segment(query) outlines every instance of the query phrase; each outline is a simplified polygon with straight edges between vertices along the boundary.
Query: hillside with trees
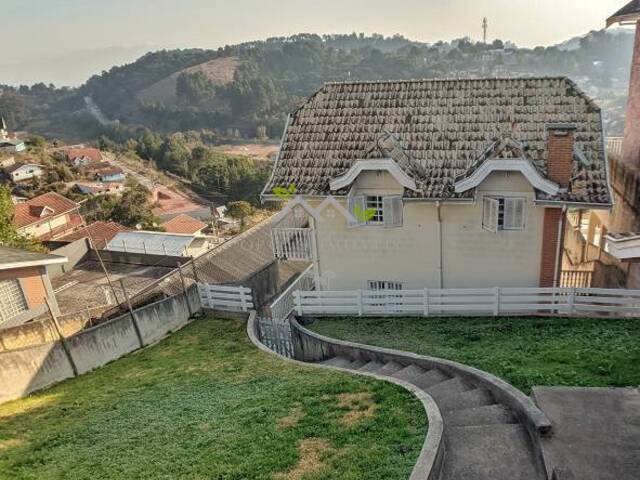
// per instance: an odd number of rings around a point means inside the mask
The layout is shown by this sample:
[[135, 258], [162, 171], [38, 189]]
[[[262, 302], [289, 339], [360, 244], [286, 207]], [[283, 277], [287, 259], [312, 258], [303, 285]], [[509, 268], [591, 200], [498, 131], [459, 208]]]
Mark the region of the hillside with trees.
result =
[[78, 89], [58, 89], [51, 85], [38, 84], [31, 87], [1, 87], [0, 109], [14, 129], [27, 129], [54, 137], [77, 139], [94, 139], [114, 126], [100, 123], [87, 107], [87, 99], [91, 100], [106, 118], [140, 135], [147, 129], [165, 134], [190, 131], [206, 131], [214, 143], [226, 139], [264, 137], [279, 138], [288, 112], [325, 82], [329, 81], [486, 76], [541, 75], [568, 75], [604, 106], [610, 133], [620, 133], [633, 39], [625, 30], [595, 31], [555, 46], [526, 49], [498, 40], [488, 44], [463, 39], [429, 44], [412, 41], [401, 36], [327, 35], [303, 34], [248, 43], [211, 50], [196, 49], [164, 50], [147, 54], [131, 64], [118, 66], [94, 76]]

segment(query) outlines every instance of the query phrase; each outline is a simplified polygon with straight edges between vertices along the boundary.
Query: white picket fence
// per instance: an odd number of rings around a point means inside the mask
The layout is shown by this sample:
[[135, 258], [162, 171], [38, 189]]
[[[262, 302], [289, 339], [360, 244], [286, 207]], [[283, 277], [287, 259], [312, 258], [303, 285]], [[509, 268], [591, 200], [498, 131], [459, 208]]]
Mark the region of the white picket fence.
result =
[[497, 287], [486, 289], [435, 289], [375, 291], [371, 290], [339, 291], [297, 291], [293, 292], [296, 314], [301, 315], [331, 315], [386, 316], [397, 315], [417, 316], [476, 315], [480, 316], [553, 314], [570, 315], [595, 315], [640, 316], [640, 290], [584, 288], [501, 288]]
[[282, 321], [286, 320], [295, 307], [293, 293], [298, 290], [309, 291], [314, 288], [313, 264], [311, 265], [301, 273], [269, 306], [269, 310], [270, 318], [277, 321]]
[[238, 286], [226, 286], [222, 285], [198, 283], [198, 288], [199, 294], [203, 308], [222, 310], [246, 312], [253, 308], [251, 289], [246, 287]]

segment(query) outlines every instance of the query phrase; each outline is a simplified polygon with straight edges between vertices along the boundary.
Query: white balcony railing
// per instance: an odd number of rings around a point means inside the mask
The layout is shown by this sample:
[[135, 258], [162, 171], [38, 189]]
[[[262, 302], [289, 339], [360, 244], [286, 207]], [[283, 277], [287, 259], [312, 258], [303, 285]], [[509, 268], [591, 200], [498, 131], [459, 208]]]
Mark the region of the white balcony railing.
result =
[[273, 251], [275, 258], [279, 259], [313, 261], [313, 230], [309, 228], [272, 228], [272, 237]]
[[606, 142], [607, 153], [620, 157], [623, 151], [623, 145], [624, 137], [607, 137]]
[[314, 274], [313, 265], [311, 265], [295, 279], [288, 288], [284, 291], [273, 301], [269, 307], [270, 318], [276, 321], [285, 321], [294, 309], [295, 307], [294, 296], [294, 292], [299, 290], [306, 291], [311, 291], [315, 289]]

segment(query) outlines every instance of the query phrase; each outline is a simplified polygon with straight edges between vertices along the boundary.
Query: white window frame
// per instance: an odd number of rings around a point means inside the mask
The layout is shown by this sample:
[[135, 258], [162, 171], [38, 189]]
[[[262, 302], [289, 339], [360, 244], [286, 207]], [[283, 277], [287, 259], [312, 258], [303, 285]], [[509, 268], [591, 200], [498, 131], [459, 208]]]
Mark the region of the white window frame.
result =
[[[526, 198], [522, 197], [498, 196], [483, 196], [482, 223], [482, 228], [490, 232], [495, 233], [499, 231], [525, 231]], [[515, 214], [520, 210], [519, 217]]]
[[375, 208], [376, 212], [372, 219], [366, 222], [364, 222], [368, 225], [383, 225], [385, 222], [385, 214], [384, 203], [385, 197], [381, 195], [365, 195], [365, 211], [371, 208]]

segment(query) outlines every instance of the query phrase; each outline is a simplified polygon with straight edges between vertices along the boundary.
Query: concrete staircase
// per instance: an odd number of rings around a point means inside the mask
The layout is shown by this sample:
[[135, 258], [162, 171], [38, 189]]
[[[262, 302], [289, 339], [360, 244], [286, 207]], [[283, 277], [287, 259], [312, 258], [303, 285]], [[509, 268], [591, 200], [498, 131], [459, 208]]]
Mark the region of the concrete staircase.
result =
[[490, 390], [474, 383], [471, 379], [442, 371], [438, 368], [426, 369], [407, 360], [406, 364], [395, 361], [368, 361], [355, 357], [335, 356], [316, 363], [351, 370], [399, 379], [412, 384], [432, 397], [440, 410], [444, 425], [444, 456], [440, 480], [546, 480], [547, 476], [542, 460], [531, 439], [529, 432], [509, 406], [496, 400]]

